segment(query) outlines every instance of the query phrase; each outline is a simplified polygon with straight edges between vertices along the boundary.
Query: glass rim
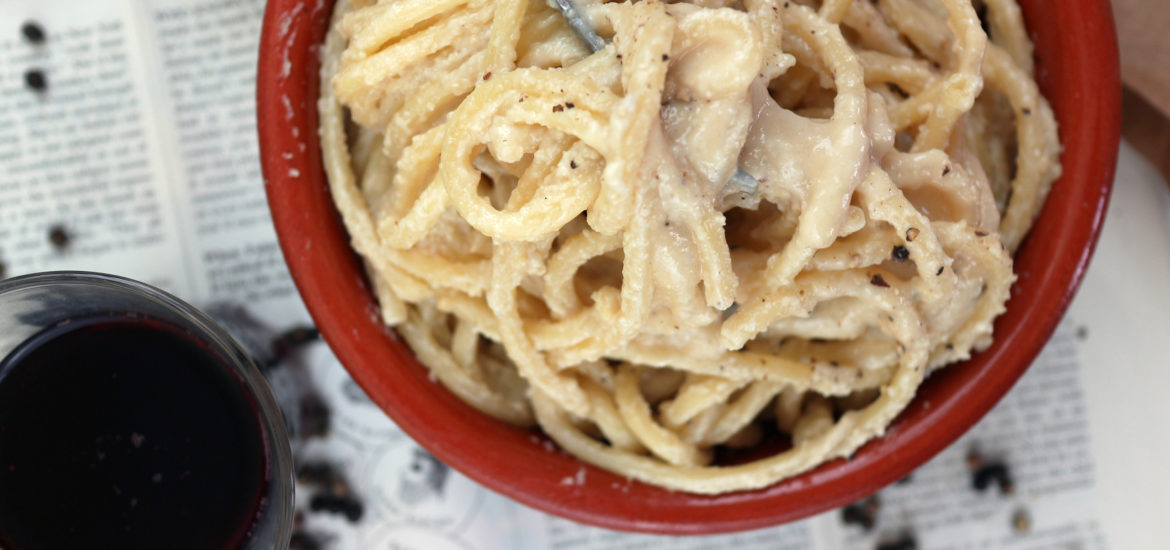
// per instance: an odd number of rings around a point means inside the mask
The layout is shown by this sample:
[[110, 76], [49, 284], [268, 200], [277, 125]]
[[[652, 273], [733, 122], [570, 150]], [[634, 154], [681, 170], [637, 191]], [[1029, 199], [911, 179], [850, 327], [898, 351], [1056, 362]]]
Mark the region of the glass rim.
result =
[[279, 443], [290, 441], [288, 430], [281, 410], [266, 380], [249, 355], [227, 331], [201, 310], [168, 292], [148, 284], [122, 276], [92, 271], [61, 270], [27, 274], [0, 280], [0, 296], [14, 292], [58, 285], [94, 286], [134, 294], [156, 303], [191, 324], [201, 337], [222, 354], [224, 360], [245, 385], [255, 402], [266, 439], [264, 443], [271, 470], [270, 483], [275, 484], [280, 502], [269, 502], [275, 522], [276, 533], [275, 548], [284, 548], [291, 538], [294, 516], [295, 469], [290, 445]]

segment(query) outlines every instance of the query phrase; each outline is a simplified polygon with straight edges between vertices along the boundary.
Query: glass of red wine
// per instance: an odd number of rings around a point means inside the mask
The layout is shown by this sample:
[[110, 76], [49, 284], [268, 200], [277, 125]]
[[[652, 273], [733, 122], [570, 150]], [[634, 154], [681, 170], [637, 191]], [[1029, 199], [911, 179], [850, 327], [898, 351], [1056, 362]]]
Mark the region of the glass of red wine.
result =
[[286, 548], [292, 530], [294, 469], [285, 423], [266, 381], [241, 348], [207, 316], [181, 300], [148, 285], [116, 276], [81, 272], [57, 272], [18, 277], [0, 282], [0, 550], [40, 550], [89, 548], [235, 550]]

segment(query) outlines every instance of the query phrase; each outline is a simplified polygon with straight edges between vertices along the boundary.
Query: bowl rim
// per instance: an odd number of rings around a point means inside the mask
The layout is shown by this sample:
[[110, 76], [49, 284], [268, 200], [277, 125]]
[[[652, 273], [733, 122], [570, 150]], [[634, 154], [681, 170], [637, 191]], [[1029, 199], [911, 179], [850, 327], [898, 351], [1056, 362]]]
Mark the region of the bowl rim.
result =
[[[444, 462], [487, 487], [533, 508], [583, 523], [619, 530], [675, 535], [733, 532], [793, 521], [855, 501], [899, 479], [956, 440], [998, 402], [1034, 360], [1058, 324], [1080, 284], [1098, 238], [1111, 191], [1120, 137], [1120, 78], [1117, 43], [1108, 0], [1021, 0], [1036, 49], [1039, 79], [1058, 116], [1063, 148], [1063, 176], [1056, 182], [1037, 224], [1015, 257], [1019, 276], [1006, 312], [997, 321], [994, 345], [969, 361], [949, 366], [931, 376], [883, 437], [868, 442], [849, 459], [838, 459], [763, 489], [710, 496], [673, 492], [636, 482], [586, 464], [548, 446], [543, 435], [505, 425], [470, 408], [432, 380], [397, 336], [383, 325], [371, 291], [328, 192], [317, 139], [318, 56], [334, 0], [269, 0], [264, 18], [257, 75], [257, 119], [264, 184], [281, 248], [297, 287], [321, 333], [354, 379], [402, 430]], [[581, 484], [563, 483], [583, 472], [587, 475]], [[1060, 1], [1062, 9], [1044, 10], [1043, 4]]]

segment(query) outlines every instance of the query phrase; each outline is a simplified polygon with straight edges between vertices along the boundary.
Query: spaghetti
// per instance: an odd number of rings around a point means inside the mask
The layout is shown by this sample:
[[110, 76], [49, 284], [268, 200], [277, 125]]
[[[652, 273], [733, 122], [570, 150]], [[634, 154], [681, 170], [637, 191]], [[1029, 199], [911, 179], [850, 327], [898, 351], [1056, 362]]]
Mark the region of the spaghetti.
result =
[[[356, 249], [364, 258], [386, 323], [395, 327], [441, 384], [484, 413], [521, 426], [538, 425], [565, 450], [604, 469], [675, 490], [710, 493], [759, 488], [855, 450], [884, 429], [912, 398], [927, 372], [987, 347], [1013, 281], [1012, 259], [1059, 171], [1055, 118], [1032, 78], [1031, 51], [1018, 8], [1011, 0], [983, 0], [984, 23], [969, 0], [578, 2], [583, 16], [605, 41], [595, 53], [585, 46], [552, 5], [541, 0], [353, 0], [339, 3], [322, 57], [321, 138], [331, 190]], [[790, 439], [790, 449], [737, 466], [713, 464], [715, 449], [756, 447], [764, 437]]]

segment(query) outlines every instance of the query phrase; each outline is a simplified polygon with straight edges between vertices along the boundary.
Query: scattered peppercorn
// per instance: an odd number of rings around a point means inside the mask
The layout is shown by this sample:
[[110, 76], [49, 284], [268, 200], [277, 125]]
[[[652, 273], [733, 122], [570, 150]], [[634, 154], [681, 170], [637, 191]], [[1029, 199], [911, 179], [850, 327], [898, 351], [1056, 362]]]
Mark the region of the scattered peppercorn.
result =
[[350, 494], [350, 488], [347, 482], [343, 479], [339, 478], [335, 478], [329, 486], [330, 493], [336, 497], [348, 497]]
[[841, 518], [842, 522], [848, 525], [858, 525], [866, 531], [870, 531], [875, 527], [878, 514], [880, 510], [880, 499], [875, 495], [861, 501], [846, 506], [841, 509]]
[[564, 110], [564, 106], [562, 105], [556, 105], [552, 107], [552, 112], [563, 112]]
[[269, 367], [274, 366], [282, 361], [286, 358], [293, 352], [307, 344], [315, 341], [319, 339], [320, 335], [319, 331], [314, 327], [310, 326], [301, 326], [292, 328], [277, 336], [273, 341], [271, 345], [272, 355], [265, 363], [264, 367]]
[[571, 102], [567, 102], [566, 101], [565, 106], [567, 109], [573, 109], [575, 108], [575, 104]]
[[578, 166], [575, 160], [571, 160], [570, 163], [570, 168], [572, 169], [576, 169]]
[[26, 86], [36, 92], [45, 92], [48, 87], [48, 81], [46, 76], [42, 70], [33, 68], [25, 72], [24, 77]]
[[38, 45], [43, 44], [46, 40], [46, 35], [42, 27], [34, 21], [26, 21], [21, 28], [21, 33], [28, 42]]
[[349, 484], [331, 464], [319, 463], [306, 463], [297, 472], [297, 481], [305, 485], [314, 486], [320, 490], [310, 498], [309, 510], [316, 512], [320, 511], [343, 514], [349, 521], [354, 522], [359, 521], [364, 512], [364, 506], [353, 494]]
[[314, 463], [305, 463], [298, 469], [296, 474], [298, 482], [307, 485], [325, 486], [331, 484], [339, 476], [331, 465], [324, 463]]
[[62, 251], [68, 247], [71, 240], [71, 236], [64, 226], [60, 224], [55, 224], [49, 227], [48, 238], [51, 245], [58, 251]]
[[482, 78], [485, 81], [490, 80], [492, 76], [492, 72], [490, 71], [484, 74]]
[[994, 482], [999, 488], [1002, 495], [1011, 495], [1014, 491], [1014, 484], [1011, 478], [1010, 473], [1006, 465], [999, 462], [988, 464], [975, 471], [972, 480], [972, 485], [974, 489], [981, 492], [985, 490]]
[[942, 176], [947, 176], [951, 171], [951, 169], [949, 165], [945, 166], [944, 165], [944, 169], [942, 173]]
[[983, 457], [977, 448], [970, 449], [965, 457], [966, 464], [969, 470], [974, 471], [982, 467], [984, 463]]
[[917, 550], [918, 546], [915, 537], [910, 533], [905, 533], [896, 539], [895, 539], [880, 543], [876, 548], [876, 550]]
[[893, 246], [892, 256], [895, 261], [902, 262], [906, 261], [910, 256], [910, 251], [906, 247], [901, 245]]
[[364, 512], [363, 504], [355, 499], [347, 497], [340, 497], [329, 494], [317, 494], [310, 499], [309, 510], [316, 512], [341, 513], [351, 522], [356, 522], [360, 520]]
[[1030, 108], [1026, 107], [1022, 109], [1022, 114], [1025, 116], [1030, 116], [1032, 112]]
[[311, 393], [304, 396], [301, 401], [300, 430], [299, 436], [304, 438], [317, 437], [323, 437], [329, 433], [331, 413], [330, 409], [320, 397]]
[[890, 286], [885, 280], [881, 274], [874, 274], [871, 279], [870, 283], [875, 286], [886, 288]]
[[669, 57], [668, 54], [662, 54], [661, 58], [663, 62], [669, 61]]
[[289, 541], [288, 550], [319, 550], [321, 547], [316, 538], [302, 531], [293, 532]]
[[920, 230], [914, 227], [911, 227], [906, 230], [905, 237], [908, 242], [913, 242], [917, 237], [920, 233]]
[[1011, 521], [1013, 530], [1018, 534], [1025, 534], [1031, 531], [1032, 524], [1032, 520], [1028, 511], [1024, 508], [1020, 508], [1013, 513]]
[[[1086, 340], [1088, 336], [1088, 330], [1087, 326], [1082, 325], [1082, 326], [1077, 327], [1075, 334], [1076, 339], [1080, 341]], [[0, 278], [3, 278], [2, 271], [0, 271]]]
[[945, 269], [945, 266], [940, 266], [937, 271], [936, 274], [936, 276], [941, 276]]

